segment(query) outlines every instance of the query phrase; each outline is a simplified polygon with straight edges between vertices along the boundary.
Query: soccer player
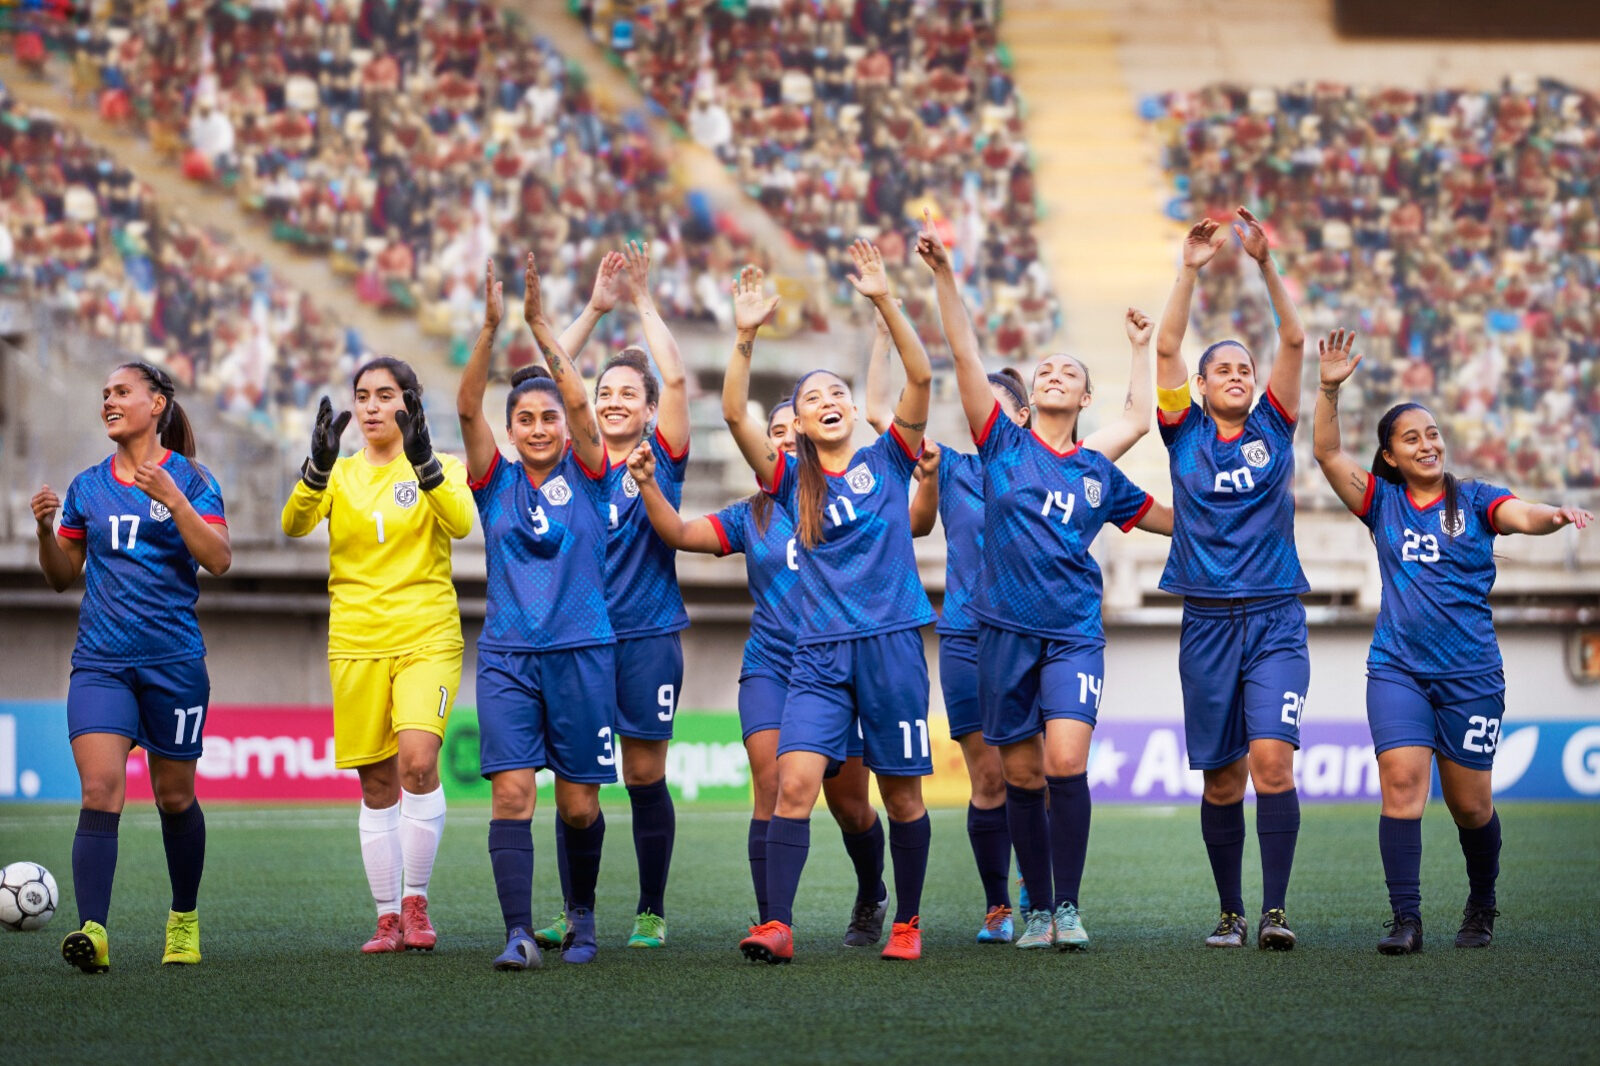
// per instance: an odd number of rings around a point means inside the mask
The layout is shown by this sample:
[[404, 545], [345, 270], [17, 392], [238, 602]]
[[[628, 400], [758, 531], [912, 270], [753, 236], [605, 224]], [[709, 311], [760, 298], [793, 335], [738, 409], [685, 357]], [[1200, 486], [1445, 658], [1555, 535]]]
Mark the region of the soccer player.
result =
[[[908, 380], [888, 432], [863, 449], [851, 443], [856, 413], [847, 384], [831, 371], [811, 370], [795, 386], [796, 459], [772, 446], [761, 424], [724, 399], [734, 438], [765, 490], [787, 511], [796, 525], [799, 572], [798, 637], [778, 746], [778, 797], [767, 840], [768, 918], [739, 945], [748, 958], [781, 964], [793, 958], [793, 902], [809, 848], [810, 814], [830, 762], [846, 758], [849, 732], [859, 724], [864, 740], [864, 763], [875, 773], [889, 816], [897, 909], [883, 958], [914, 959], [921, 957], [920, 904], [931, 833], [920, 782], [932, 769], [927, 723], [928, 677], [919, 628], [935, 619], [919, 577], [911, 543], [907, 497], [927, 418], [931, 372], [927, 356], [909, 323], [894, 302], [879, 250], [860, 239], [850, 249], [857, 272], [850, 281], [887, 318]], [[737, 399], [747, 395], [748, 367], [736, 361]], [[750, 334], [741, 333], [736, 349], [746, 364], [753, 346]]]
[[[683, 678], [681, 631], [689, 626], [675, 572], [675, 554], [654, 532], [639, 502], [639, 486], [625, 470], [610, 484], [607, 604], [616, 638], [616, 733], [621, 749], [623, 779], [629, 795], [640, 886], [634, 925], [626, 945], [646, 949], [664, 947], [667, 935], [664, 899], [675, 835], [675, 811], [665, 778], [667, 749]], [[616, 285], [638, 310], [649, 353], [629, 347], [606, 361], [595, 384], [595, 410], [611, 466], [621, 468], [640, 441], [647, 441], [657, 457], [657, 478], [674, 506], [679, 502], [688, 459], [690, 426], [685, 370], [676, 342], [655, 306], [649, 288], [650, 251], [647, 243], [630, 242], [621, 250]], [[597, 319], [587, 314], [562, 335], [563, 350], [576, 355]], [[565, 914], [535, 935], [543, 947], [561, 942], [567, 930]], [[650, 369], [652, 356], [661, 376]], [[558, 840], [565, 826], [557, 821]]]
[[53, 590], [63, 592], [86, 575], [67, 701], [69, 737], [81, 784], [82, 804], [72, 850], [72, 872], [80, 924], [61, 944], [64, 959], [88, 974], [109, 970], [108, 915], [118, 851], [118, 827], [125, 799], [126, 761], [134, 743], [146, 749], [172, 891], [163, 964], [195, 964], [201, 960], [197, 900], [205, 858], [205, 820], [194, 789], [210, 689], [203, 641], [195, 614], [198, 566], [220, 576], [232, 563], [222, 495], [208, 471], [194, 460], [194, 437], [167, 372], [145, 362], [117, 366], [102, 389], [101, 417], [115, 454], [73, 478], [63, 502], [47, 484], [32, 497], [42, 571]]
[[439, 751], [460, 678], [463, 644], [451, 563], [451, 540], [467, 536], [472, 524], [472, 502], [461, 462], [434, 453], [421, 402], [422, 388], [408, 363], [382, 356], [359, 367], [353, 380], [353, 398], [365, 447], [341, 459], [339, 440], [353, 413], [334, 414], [330, 398], [322, 397], [313, 429], [310, 454], [281, 514], [282, 531], [295, 538], [309, 535], [324, 518], [328, 521], [330, 578], [329, 665], [332, 686], [336, 766], [358, 770], [363, 796], [358, 823], [363, 862], [378, 916], [376, 931], [361, 949], [368, 954], [433, 949], [437, 936], [428, 914], [428, 885], [445, 819], [445, 798], [438, 774]]
[[[795, 616], [799, 567], [794, 522], [764, 491], [698, 520], [684, 521], [655, 483], [653, 450], [641, 443], [628, 462], [656, 532], [672, 548], [723, 555], [741, 551], [745, 556], [748, 584], [755, 606], [739, 679], [739, 713], [752, 776], [753, 812], [746, 841], [758, 912], [758, 924], [768, 921], [767, 836], [777, 797], [777, 753], [782, 712], [787, 697], [796, 637]], [[878, 943], [887, 911], [887, 891], [883, 881], [884, 831], [870, 800], [868, 775], [859, 752], [860, 737], [851, 735], [848, 759], [823, 781], [823, 796], [840, 829], [857, 876], [857, 895], [844, 938], [845, 946], [865, 947]], [[779, 298], [763, 294], [763, 271], [747, 265], [733, 286], [739, 342], [753, 345], [759, 327], [774, 311]], [[725, 411], [730, 422], [742, 420], [747, 409], [748, 359], [737, 347], [724, 386]], [[788, 398], [773, 407], [766, 423], [770, 446], [794, 456], [794, 404]]]
[[[1090, 743], [1103, 691], [1104, 659], [1100, 571], [1088, 549], [1103, 524], [1171, 533], [1171, 514], [1112, 464], [1148, 432], [1154, 400], [1148, 347], [1154, 323], [1135, 308], [1127, 310], [1126, 327], [1131, 346], [1130, 385], [1122, 414], [1080, 442], [1078, 419], [1093, 398], [1087, 368], [1071, 355], [1049, 354], [1034, 370], [1026, 425], [1012, 393], [983, 370], [975, 333], [960, 296], [947, 251], [927, 215], [916, 249], [934, 275], [942, 325], [951, 346], [961, 400], [978, 452], [976, 459], [958, 458], [981, 469], [978, 494], [983, 528], [975, 549], [982, 564], [966, 609], [974, 621], [976, 669], [961, 681], [975, 689], [984, 743], [998, 749], [1003, 779], [1004, 814], [1030, 901], [1019, 949], [1084, 950], [1090, 939], [1079, 913], [1079, 893], [1092, 815], [1087, 770]], [[957, 453], [945, 448], [941, 468]]]
[[1501, 830], [1491, 793], [1491, 771], [1504, 713], [1504, 676], [1488, 596], [1495, 580], [1494, 537], [1512, 533], [1543, 535], [1593, 522], [1593, 515], [1584, 509], [1527, 503], [1503, 488], [1474, 480], [1462, 481], [1446, 470], [1446, 443], [1431, 413], [1419, 403], [1402, 403], [1390, 409], [1377, 424], [1378, 447], [1369, 472], [1342, 449], [1337, 407], [1339, 391], [1363, 357], [1353, 353], [1355, 333], [1337, 330], [1318, 345], [1321, 383], [1313, 424], [1315, 456], [1337, 496], [1371, 531], [1379, 562], [1383, 593], [1367, 664], [1367, 712], [1378, 761], [1382, 798], [1379, 844], [1393, 917], [1377, 951], [1395, 956], [1422, 951], [1420, 871], [1422, 845], [1421, 823], [1436, 759], [1445, 802], [1456, 824], [1470, 888], [1455, 945], [1486, 948], [1493, 936]]
[[[596, 958], [594, 904], [605, 826], [598, 799], [600, 785], [615, 780], [613, 631], [606, 608], [605, 574], [610, 467], [584, 383], [545, 319], [534, 257], [527, 256], [524, 279], [524, 317], [548, 366], [518, 370], [507, 398], [507, 433], [519, 457], [512, 463], [503, 458], [482, 411], [490, 357], [502, 315], [503, 293], [490, 261], [487, 269], [485, 321], [459, 385], [457, 402], [472, 490], [484, 526], [488, 569], [488, 611], [478, 646], [477, 683], [482, 773], [491, 781], [492, 807], [488, 846], [508, 944], [494, 962], [495, 969], [520, 970], [540, 966], [539, 950], [530, 932], [536, 771], [549, 766], [556, 776], [555, 795], [571, 881], [564, 961], [584, 964]], [[601, 270], [615, 270], [616, 262], [608, 255]]]
[[1193, 226], [1182, 244], [1181, 267], [1156, 332], [1158, 421], [1173, 480], [1175, 529], [1160, 588], [1184, 597], [1179, 666], [1189, 764], [1205, 775], [1200, 827], [1219, 895], [1221, 918], [1206, 943], [1214, 948], [1243, 947], [1247, 934], [1242, 902], [1243, 796], [1248, 779], [1257, 792], [1257, 829], [1263, 874], [1263, 904], [1256, 937], [1260, 949], [1291, 950], [1297, 942], [1283, 909], [1301, 820], [1292, 771], [1310, 673], [1304, 610], [1297, 597], [1308, 590], [1294, 543], [1293, 438], [1300, 402], [1304, 329], [1272, 260], [1268, 238], [1258, 220], [1241, 206], [1231, 227], [1245, 251], [1257, 264], [1278, 322], [1278, 345], [1263, 403], [1254, 403], [1257, 377], [1253, 354], [1238, 340], [1220, 340], [1203, 351], [1193, 383], [1203, 402], [1194, 404], [1181, 347], [1198, 273], [1230, 236], [1230, 227], [1208, 218]]

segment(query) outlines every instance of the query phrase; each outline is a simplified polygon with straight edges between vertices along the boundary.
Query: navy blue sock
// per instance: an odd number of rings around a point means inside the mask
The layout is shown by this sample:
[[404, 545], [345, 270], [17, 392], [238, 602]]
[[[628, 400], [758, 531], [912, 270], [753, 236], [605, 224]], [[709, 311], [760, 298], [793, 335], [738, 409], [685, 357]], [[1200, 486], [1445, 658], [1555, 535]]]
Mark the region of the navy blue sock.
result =
[[1009, 877], [1011, 851], [1011, 836], [1004, 806], [982, 809], [969, 803], [967, 829], [978, 872], [986, 900], [986, 907], [1010, 906]]
[[569, 903], [571, 907], [593, 910], [595, 906], [595, 892], [602, 852], [605, 829], [604, 815], [601, 811], [588, 827], [580, 828], [563, 822], [570, 879], [570, 894]]
[[896, 912], [893, 920], [897, 923], [907, 922], [918, 915], [928, 862], [931, 838], [931, 821], [926, 812], [920, 818], [909, 822], [889, 821], [889, 846], [892, 855], [896, 902]]
[[79, 913], [79, 925], [91, 920], [105, 926], [107, 919], [118, 852], [118, 829], [121, 813], [81, 809], [72, 849], [72, 864], [74, 891]]
[[203, 872], [206, 843], [205, 819], [200, 805], [197, 799], [183, 812], [172, 814], [158, 808], [163, 834], [163, 841], [172, 892], [171, 911], [186, 913], [196, 909], [198, 892]]
[[1244, 911], [1242, 900], [1242, 861], [1245, 824], [1242, 800], [1231, 804], [1219, 805], [1203, 800], [1200, 811], [1201, 829], [1219, 896], [1220, 908], [1223, 912], [1242, 915]]
[[769, 920], [778, 921], [793, 926], [793, 905], [801, 875], [808, 855], [810, 838], [810, 819], [792, 819], [775, 816], [770, 820], [767, 841], [767, 879]]
[[1420, 919], [1421, 894], [1420, 889], [1420, 868], [1422, 852], [1422, 819], [1401, 819], [1381, 815], [1379, 822], [1379, 844], [1391, 909], [1394, 913]]
[[1300, 810], [1297, 790], [1292, 788], [1285, 792], [1257, 796], [1257, 831], [1263, 874], [1263, 911], [1283, 908], [1289, 883], [1300, 825]]
[[1032, 905], [1040, 909], [1050, 908], [1053, 880], [1051, 867], [1049, 815], [1046, 805], [1046, 789], [1027, 789], [1008, 783], [1006, 787], [1007, 797], [1006, 812], [1010, 834], [1016, 852], [1018, 867]]
[[1054, 884], [1054, 907], [1066, 904], [1077, 905], [1088, 844], [1092, 805], [1086, 773], [1064, 777], [1046, 776], [1049, 802], [1050, 851]]
[[887, 889], [883, 880], [885, 861], [885, 837], [882, 820], [875, 817], [872, 825], [866, 830], [859, 833], [842, 832], [844, 847], [854, 867], [858, 883], [856, 897], [858, 903], [875, 903], [887, 897]]
[[747, 852], [753, 886], [757, 905], [758, 923], [765, 923], [768, 919], [767, 864], [767, 840], [769, 820], [751, 818], [749, 825], [747, 840]]
[[1465, 858], [1469, 884], [1468, 902], [1476, 907], [1494, 908], [1496, 904], [1496, 883], [1499, 869], [1498, 858], [1501, 847], [1501, 829], [1497, 809], [1486, 824], [1475, 829], [1458, 827], [1458, 838]]
[[566, 823], [558, 816], [555, 820], [555, 847], [562, 901], [562, 908], [564, 912], [571, 905], [571, 879], [566, 840]]
[[633, 815], [633, 835], [638, 867], [640, 888], [636, 912], [647, 911], [665, 917], [664, 897], [675, 837], [675, 809], [665, 778], [651, 784], [627, 787]]
[[518, 927], [528, 931], [532, 929], [532, 892], [534, 853], [530, 819], [490, 819], [488, 833], [488, 850], [501, 911], [508, 939], [513, 928]]

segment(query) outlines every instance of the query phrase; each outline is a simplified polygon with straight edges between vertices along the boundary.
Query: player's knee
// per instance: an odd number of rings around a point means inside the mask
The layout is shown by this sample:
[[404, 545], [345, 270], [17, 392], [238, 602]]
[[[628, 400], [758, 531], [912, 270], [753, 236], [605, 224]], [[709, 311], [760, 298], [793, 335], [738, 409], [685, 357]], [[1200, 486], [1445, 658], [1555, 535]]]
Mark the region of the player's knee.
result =
[[535, 790], [531, 784], [513, 780], [505, 781], [496, 780], [492, 786], [492, 805], [493, 817], [500, 819], [519, 819], [532, 816], [535, 802]]
[[1446, 804], [1456, 824], [1462, 828], [1471, 829], [1479, 828], [1488, 823], [1494, 812], [1492, 796], [1488, 795], [1478, 796], [1453, 796], [1446, 795]]
[[597, 793], [581, 793], [566, 797], [558, 807], [558, 813], [564, 824], [577, 829], [586, 829], [597, 820], [600, 811]]
[[752, 786], [753, 807], [757, 816], [769, 818], [776, 804], [778, 793], [778, 779], [775, 767], [764, 767], [758, 770], [753, 769], [751, 774]]
[[921, 818], [927, 812], [919, 792], [910, 790], [885, 790], [883, 795], [886, 812], [891, 821], [900, 822], [910, 822]]
[[[1203, 794], [1204, 801], [1213, 805], [1228, 805], [1243, 801], [1247, 776], [1244, 772], [1233, 772], [1231, 768], [1225, 771], [1206, 772]], [[1258, 791], [1262, 788], [1258, 782]]]
[[784, 817], [797, 818], [807, 818], [816, 801], [818, 788], [815, 782], [799, 778], [786, 778], [780, 777], [777, 792], [776, 814]]
[[440, 786], [436, 758], [419, 758], [401, 765], [400, 782], [404, 790], [415, 795], [433, 792]]
[[170, 814], [177, 814], [187, 809], [194, 802], [195, 794], [192, 781], [187, 784], [167, 784], [158, 786], [153, 789], [156, 804], [161, 811]]
[[116, 775], [96, 775], [84, 778], [81, 783], [82, 805], [85, 809], [101, 811], [121, 811], [124, 800], [123, 781]]

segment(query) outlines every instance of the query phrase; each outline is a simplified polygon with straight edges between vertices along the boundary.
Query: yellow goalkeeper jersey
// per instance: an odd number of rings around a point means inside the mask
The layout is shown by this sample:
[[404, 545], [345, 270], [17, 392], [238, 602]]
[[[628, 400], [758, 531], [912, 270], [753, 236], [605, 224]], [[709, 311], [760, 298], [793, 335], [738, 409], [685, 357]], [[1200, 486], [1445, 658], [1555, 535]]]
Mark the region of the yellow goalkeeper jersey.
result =
[[317, 492], [297, 481], [281, 515], [284, 533], [297, 538], [311, 533], [324, 517], [329, 520], [329, 659], [385, 658], [431, 645], [463, 645], [459, 612], [451, 571], [451, 538], [460, 539], [470, 531], [474, 506], [461, 461], [440, 453], [446, 482], [429, 492], [420, 491], [413, 467], [402, 454], [383, 466], [374, 466], [362, 452], [337, 460], [325, 491]]

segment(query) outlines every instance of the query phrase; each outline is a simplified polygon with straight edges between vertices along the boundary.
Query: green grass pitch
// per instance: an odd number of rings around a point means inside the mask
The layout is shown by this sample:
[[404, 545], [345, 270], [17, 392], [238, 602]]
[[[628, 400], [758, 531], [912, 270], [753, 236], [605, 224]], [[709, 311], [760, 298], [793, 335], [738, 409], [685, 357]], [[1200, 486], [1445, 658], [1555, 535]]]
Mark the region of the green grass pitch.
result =
[[[157, 819], [144, 809], [125, 815], [111, 924], [112, 973], [89, 978], [59, 960], [58, 940], [74, 926], [69, 854], [76, 813], [60, 806], [0, 808], [0, 861], [30, 859], [49, 866], [62, 886], [61, 914], [42, 932], [0, 935], [0, 1045], [6, 1063], [353, 1061], [690, 1062], [1162, 1062], [1600, 1062], [1600, 972], [1596, 885], [1600, 883], [1600, 805], [1505, 804], [1498, 938], [1486, 952], [1452, 948], [1466, 882], [1452, 824], [1439, 804], [1425, 819], [1425, 953], [1404, 959], [1374, 953], [1386, 910], [1373, 805], [1306, 808], [1288, 911], [1302, 943], [1292, 954], [1208, 951], [1200, 943], [1216, 916], [1195, 810], [1103, 806], [1096, 812], [1083, 900], [1092, 949], [1078, 956], [974, 944], [982, 907], [961, 811], [935, 811], [933, 853], [924, 905], [925, 959], [898, 965], [839, 945], [853, 884], [836, 829], [821, 814], [797, 907], [797, 961], [787, 968], [746, 964], [735, 948], [754, 911], [745, 857], [745, 814], [737, 811], [681, 811], [669, 899], [669, 947], [661, 952], [625, 951], [636, 875], [626, 812], [612, 812], [598, 904], [601, 956], [595, 965], [570, 968], [551, 955], [540, 973], [493, 973], [488, 962], [504, 944], [485, 847], [487, 808], [453, 808], [430, 895], [442, 945], [433, 955], [362, 957], [356, 950], [373, 926], [351, 809], [227, 807], [210, 807], [208, 866], [201, 898], [204, 963], [191, 969], [159, 966], [168, 891]], [[556, 896], [549, 814], [536, 819], [535, 917], [553, 914]], [[1253, 844], [1246, 853], [1246, 900], [1260, 891]]]

